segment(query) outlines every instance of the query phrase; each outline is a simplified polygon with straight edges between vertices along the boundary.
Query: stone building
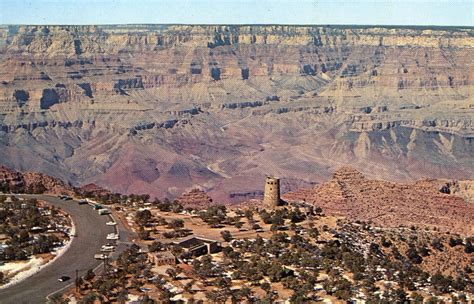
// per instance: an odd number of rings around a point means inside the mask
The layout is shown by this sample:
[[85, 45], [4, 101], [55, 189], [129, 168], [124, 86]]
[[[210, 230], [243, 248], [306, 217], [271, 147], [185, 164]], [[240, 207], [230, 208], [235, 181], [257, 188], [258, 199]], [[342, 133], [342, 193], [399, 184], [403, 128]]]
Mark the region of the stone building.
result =
[[271, 176], [266, 176], [265, 186], [264, 193], [264, 204], [268, 206], [275, 207], [281, 205], [280, 190], [280, 182], [279, 178]]
[[176, 263], [176, 259], [175, 257], [171, 252], [167, 251], [162, 251], [164, 252], [150, 253], [149, 254], [149, 260], [157, 266], [170, 265], [175, 265]]

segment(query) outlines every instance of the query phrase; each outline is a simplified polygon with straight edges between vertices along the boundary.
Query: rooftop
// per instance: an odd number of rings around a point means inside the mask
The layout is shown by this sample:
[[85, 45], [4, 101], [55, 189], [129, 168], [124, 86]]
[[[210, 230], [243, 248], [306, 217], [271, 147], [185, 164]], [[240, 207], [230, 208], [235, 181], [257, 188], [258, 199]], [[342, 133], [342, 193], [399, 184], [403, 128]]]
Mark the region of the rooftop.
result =
[[218, 242], [217, 240], [201, 237], [194, 235], [192, 235], [182, 239], [174, 241], [173, 243], [185, 248], [191, 248], [197, 245], [199, 245], [205, 243], [209, 244]]
[[159, 259], [174, 259], [175, 257], [171, 252], [167, 251], [162, 251], [164, 252], [160, 252], [154, 253], [155, 257]]

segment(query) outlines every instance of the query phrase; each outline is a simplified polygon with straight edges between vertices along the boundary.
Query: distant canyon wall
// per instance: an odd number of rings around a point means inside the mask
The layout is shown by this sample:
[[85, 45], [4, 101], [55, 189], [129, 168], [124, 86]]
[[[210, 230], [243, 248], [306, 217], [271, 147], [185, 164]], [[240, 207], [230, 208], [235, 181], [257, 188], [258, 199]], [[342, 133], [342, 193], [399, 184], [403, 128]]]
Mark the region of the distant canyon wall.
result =
[[17, 169], [38, 171], [57, 176], [76, 184], [93, 182], [121, 192], [143, 192], [172, 197], [195, 187], [205, 190], [222, 200], [242, 200], [260, 195], [262, 178], [266, 173], [281, 176], [283, 191], [310, 185], [325, 179], [340, 166], [350, 164], [372, 177], [399, 180], [409, 180], [424, 176], [474, 179], [474, 98], [474, 30], [470, 28], [437, 28], [314, 26], [117, 25], [113, 26], [0, 26], [0, 157], [4, 164]]

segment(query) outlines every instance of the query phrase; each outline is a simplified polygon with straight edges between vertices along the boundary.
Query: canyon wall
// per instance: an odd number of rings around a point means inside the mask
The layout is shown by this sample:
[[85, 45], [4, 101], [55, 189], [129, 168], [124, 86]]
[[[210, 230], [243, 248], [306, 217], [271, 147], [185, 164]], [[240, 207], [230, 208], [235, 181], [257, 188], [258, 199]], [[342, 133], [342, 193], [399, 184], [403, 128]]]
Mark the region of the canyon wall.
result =
[[474, 139], [473, 122], [474, 32], [473, 28], [389, 28], [333, 26], [238, 26], [118, 25], [114, 26], [0, 26], [0, 162], [16, 169], [39, 171], [60, 177], [74, 184], [93, 183], [121, 192], [148, 192], [153, 195], [173, 197], [194, 188], [206, 190], [217, 200], [242, 200], [260, 195], [265, 174], [281, 175], [283, 192], [325, 180], [339, 165], [350, 164], [372, 177], [404, 181], [422, 177], [474, 179]]

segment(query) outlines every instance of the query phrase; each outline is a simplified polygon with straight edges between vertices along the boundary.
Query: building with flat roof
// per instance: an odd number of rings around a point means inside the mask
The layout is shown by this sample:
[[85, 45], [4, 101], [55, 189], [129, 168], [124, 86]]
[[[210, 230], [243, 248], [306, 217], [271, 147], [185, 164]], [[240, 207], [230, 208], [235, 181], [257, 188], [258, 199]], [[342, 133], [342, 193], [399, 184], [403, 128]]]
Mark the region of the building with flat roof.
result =
[[181, 247], [185, 253], [189, 253], [193, 256], [197, 256], [214, 253], [218, 252], [220, 249], [220, 243], [216, 240], [206, 238], [193, 235], [177, 241], [173, 241], [172, 244]]

